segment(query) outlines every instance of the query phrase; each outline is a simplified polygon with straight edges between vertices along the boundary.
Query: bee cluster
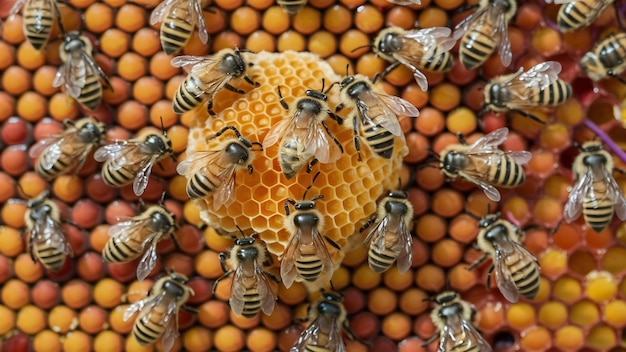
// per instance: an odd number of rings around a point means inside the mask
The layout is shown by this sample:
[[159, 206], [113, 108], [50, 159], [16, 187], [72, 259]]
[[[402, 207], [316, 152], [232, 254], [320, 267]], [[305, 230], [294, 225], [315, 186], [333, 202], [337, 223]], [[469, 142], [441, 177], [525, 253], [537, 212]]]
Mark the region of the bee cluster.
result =
[[[184, 179], [186, 195], [199, 214], [198, 227], [209, 226], [234, 245], [217, 256], [223, 275], [211, 278], [213, 292], [230, 283], [228, 302], [234, 314], [252, 319], [261, 314], [271, 316], [279, 303], [279, 286], [304, 285], [309, 293], [322, 295], [310, 304], [304, 321], [311, 322], [294, 341], [290, 351], [346, 351], [342, 333], [365, 346], [370, 343], [351, 330], [342, 293], [333, 287], [333, 277], [347, 253], [365, 247], [368, 267], [376, 275], [392, 269], [403, 275], [415, 267], [418, 206], [407, 190], [413, 179], [404, 172], [403, 160], [411, 151], [405, 135], [419, 111], [414, 103], [388, 91], [385, 80], [395, 70], [407, 70], [421, 91], [429, 92], [429, 75], [449, 72], [455, 64], [454, 48], [458, 43], [458, 61], [467, 70], [480, 68], [495, 52], [506, 69], [514, 60], [507, 28], [519, 9], [516, 0], [479, 0], [474, 11], [452, 29], [445, 27], [410, 29], [393, 26], [378, 31], [369, 46], [374, 54], [388, 62], [387, 68], [370, 78], [349, 65], [340, 74], [317, 55], [302, 52], [258, 53], [238, 48], [225, 48], [206, 56], [174, 55], [170, 66], [183, 69], [185, 74], [172, 97], [172, 111], [191, 118], [187, 148], [178, 162], [168, 134], [148, 132], [127, 140], [106, 138], [106, 125], [95, 116], [64, 122], [63, 132], [41, 139], [29, 149], [35, 171], [49, 183], [62, 175], [78, 173], [90, 156], [101, 165], [102, 182], [114, 188], [131, 188], [136, 197], [142, 196], [154, 178], [151, 171], [171, 157], [170, 167]], [[488, 210], [480, 216], [465, 210], [477, 223], [475, 248], [483, 253], [465, 269], [472, 271], [491, 258], [485, 279], [489, 290], [492, 274], [503, 298], [514, 305], [521, 297], [531, 302], [540, 294], [540, 262], [524, 245], [522, 225], [508, 213], [492, 212], [491, 206], [504, 201], [501, 190], [523, 187], [532, 153], [524, 150], [506, 151], [499, 148], [509, 137], [509, 127], [487, 128], [470, 144], [460, 132], [457, 141], [429, 154], [410, 174], [435, 165], [448, 180], [464, 180], [484, 191]], [[17, 0], [9, 12], [14, 18], [22, 8], [25, 38], [36, 50], [44, 50], [55, 25], [61, 30], [60, 66], [52, 82], [87, 111], [101, 110], [103, 91], [114, 87], [94, 58], [94, 43], [79, 31], [65, 31], [57, 0]], [[561, 217], [570, 224], [581, 216], [588, 227], [599, 234], [611, 226], [614, 214], [626, 221], [626, 199], [613, 174], [616, 162], [610, 151], [623, 155], [602, 130], [591, 124], [587, 125], [603, 140], [584, 142], [572, 164], [573, 180]], [[484, 86], [481, 115], [490, 111], [522, 116], [541, 126], [547, 122], [543, 110], [562, 106], [575, 94], [576, 87], [561, 78], [562, 63], [548, 60], [511, 73], [493, 76]], [[180, 248], [178, 232], [183, 222], [166, 205], [163, 191], [160, 203], [142, 207], [140, 215], [116, 218], [108, 229], [109, 238], [100, 253], [106, 263], [136, 263], [136, 277], [140, 282], [156, 275], [161, 264], [158, 242], [169, 239]], [[161, 341], [163, 351], [172, 350], [179, 335], [179, 310], [197, 313], [187, 302], [196, 294], [188, 277], [173, 267], [159, 277], [145, 298], [134, 301], [124, 309], [124, 322], [135, 318], [131, 334], [141, 346]], [[30, 257], [52, 273], [62, 271], [74, 251], [66, 235], [66, 223], [84, 231], [65, 216], [47, 190], [39, 194], [28, 194], [24, 219]], [[475, 306], [451, 288], [433, 296], [434, 307], [430, 315], [436, 333], [420, 342], [424, 347], [438, 339], [438, 350], [489, 351], [493, 349], [476, 327]], [[166, 0], [154, 7], [148, 23], [159, 24], [162, 50], [169, 55], [182, 52], [196, 30], [201, 44], [210, 41], [204, 14], [208, 1]], [[610, 33], [580, 59], [580, 69], [594, 82], [610, 77], [624, 83], [625, 33]], [[583, 0], [564, 3], [558, 13], [556, 26], [564, 33], [592, 24], [611, 3], [602, 0], [592, 9], [583, 6]], [[307, 5], [305, 1], [276, 1], [291, 17]], [[420, 6], [419, 1], [391, 1], [400, 6]]]

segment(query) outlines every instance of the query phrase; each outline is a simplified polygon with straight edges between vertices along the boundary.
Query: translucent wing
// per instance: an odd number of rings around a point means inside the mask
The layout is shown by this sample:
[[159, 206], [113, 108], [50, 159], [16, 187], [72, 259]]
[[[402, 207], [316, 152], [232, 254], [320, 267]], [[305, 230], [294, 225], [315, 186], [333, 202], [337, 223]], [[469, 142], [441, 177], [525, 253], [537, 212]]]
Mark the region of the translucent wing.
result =
[[152, 168], [157, 159], [157, 155], [146, 155], [144, 159], [141, 160], [140, 165], [142, 165], [141, 169], [137, 174], [133, 182], [133, 189], [134, 193], [138, 196], [142, 195], [146, 188], [148, 184]]
[[[232, 280], [231, 293], [229, 302], [231, 309], [236, 315], [241, 316], [244, 308], [245, 302], [245, 296], [247, 289], [244, 283], [245, 277], [244, 279], [242, 266], [241, 265], [235, 269]], [[257, 284], [258, 286], [258, 279]]]
[[606, 168], [602, 168], [603, 175], [607, 186], [607, 196], [612, 200], [615, 205], [615, 210], [616, 214], [621, 221], [626, 221], [626, 199], [625, 199], [621, 189], [617, 183], [615, 179], [611, 174]]
[[546, 88], [553, 83], [559, 78], [558, 75], [561, 71], [562, 67], [560, 63], [555, 61], [549, 61], [547, 62], [539, 63], [520, 75], [518, 80], [524, 83], [524, 87], [529, 88], [538, 86], [542, 90]]
[[545, 0], [545, 3], [548, 4], [553, 4], [551, 3], [558, 4], [563, 4], [578, 1], [582, 1], [580, 0]]
[[168, 304], [167, 308], [167, 312], [163, 319], [163, 323], [165, 327], [161, 342], [163, 347], [163, 351], [167, 352], [173, 347], [174, 343], [177, 338], [179, 334], [178, 321], [178, 310], [179, 308], [174, 298]]
[[504, 153], [508, 154], [511, 157], [513, 161], [514, 161], [518, 164], [523, 165], [529, 162], [532, 158], [532, 153], [528, 151], [511, 151], [507, 152]]
[[456, 42], [455, 38], [450, 37], [452, 31], [447, 27], [432, 27], [430, 28], [411, 30], [405, 32], [404, 37], [408, 39], [413, 39], [423, 46], [424, 53], [432, 49], [438, 44], [445, 51], [451, 50]]
[[332, 276], [334, 269], [332, 261], [326, 245], [322, 236], [316, 228], [312, 228], [311, 232], [312, 232], [311, 236], [314, 245], [317, 250], [317, 253], [321, 260], [323, 269], [317, 281], [325, 285], [329, 282]]
[[269, 147], [280, 141], [287, 132], [294, 127], [291, 127], [294, 125], [292, 117], [289, 118], [280, 120], [275, 126], [270, 129], [264, 138], [262, 143], [265, 148]]
[[397, 245], [399, 250], [397, 260], [398, 271], [401, 273], [407, 272], [412, 265], [412, 257], [413, 253], [412, 246], [413, 242], [410, 230], [407, 225], [405, 221], [400, 221], [399, 228], [397, 233], [399, 238]]
[[452, 314], [447, 316], [445, 325], [442, 332], [438, 349], [438, 352], [461, 351], [470, 351], [491, 352], [492, 348], [485, 340], [472, 324], [464, 319], [458, 314]]
[[477, 153], [481, 153], [487, 150], [497, 149], [497, 147], [505, 141], [508, 135], [508, 128], [502, 127], [480, 138], [474, 143], [470, 147], [467, 152], [468, 154]]
[[494, 262], [495, 270], [496, 282], [500, 291], [506, 299], [513, 303], [517, 302], [519, 298], [519, 291], [515, 283], [513, 276], [508, 267], [507, 262], [507, 258], [514, 259], [521, 261], [525, 258], [532, 262], [536, 262], [536, 258], [519, 243], [507, 239], [498, 241], [496, 246]]
[[143, 281], [152, 271], [156, 265], [158, 258], [157, 254], [156, 249], [158, 243], [157, 238], [162, 235], [159, 233], [150, 235], [143, 243], [144, 247], [149, 243], [148, 247], [137, 266], [136, 274], [139, 281]]
[[498, 51], [502, 64], [507, 68], [511, 63], [512, 59], [511, 46], [509, 37], [508, 32], [508, 22], [505, 15], [505, 8], [501, 5], [488, 5], [490, 16], [492, 16], [492, 23], [496, 24], [495, 28], [496, 32], [494, 35], [498, 40]]
[[[338, 325], [336, 320], [323, 315], [318, 315], [304, 331], [303, 331], [290, 350], [290, 352], [299, 352], [309, 350], [307, 346], [325, 347], [325, 350], [336, 352], [345, 352], [346, 350], [341, 333], [341, 326]], [[320, 335], [324, 335], [328, 336], [328, 340], [324, 344], [320, 345], [318, 342]]]
[[567, 201], [564, 208], [564, 218], [566, 222], [570, 223], [579, 217], [582, 212], [584, 198], [592, 188], [594, 180], [592, 171], [589, 167], [586, 172], [578, 175], [578, 180], [571, 190]]
[[136, 320], [145, 317], [149, 317], [151, 312], [154, 307], [160, 304], [166, 299], [167, 295], [166, 291], [163, 290], [153, 295], [149, 295], [149, 296], [133, 303], [124, 311], [123, 318], [124, 321], [128, 321], [135, 313], [139, 312], [139, 314], [136, 318]]
[[203, 12], [201, 7], [200, 0], [189, 0], [193, 2], [193, 6], [194, 12], [196, 16], [196, 24], [199, 37], [202, 43], [206, 44], [208, 41], [208, 32], [206, 28], [206, 24], [203, 16]]
[[23, 6], [25, 4], [26, 0], [17, 0], [13, 5], [9, 11], [9, 19], [13, 18], [11, 17], [17, 14]]
[[138, 149], [138, 141], [130, 141], [116, 140], [113, 144], [105, 145], [96, 150], [94, 154], [94, 159], [99, 162], [105, 162], [110, 160], [112, 166], [114, 170], [119, 170], [127, 163], [126, 154], [131, 150]]
[[501, 200], [501, 196], [497, 188], [492, 185], [487, 183], [485, 179], [486, 175], [483, 175], [470, 172], [463, 171], [458, 173], [467, 180], [473, 183], [483, 190], [486, 196], [491, 200], [495, 202], [499, 202]]
[[149, 235], [149, 229], [147, 225], [148, 217], [144, 220], [138, 220], [135, 218], [130, 218], [129, 220], [123, 221], [113, 225], [108, 229], [108, 234], [111, 238], [115, 238], [119, 242], [124, 242], [130, 238], [134, 234], [141, 232], [142, 233], [135, 236], [134, 237], [140, 238], [147, 238], [147, 235]]
[[453, 37], [456, 41], [461, 38], [469, 28], [471, 24], [475, 21], [484, 21], [486, 17], [489, 13], [491, 6], [484, 6], [468, 16], [456, 25], [453, 33]]
[[296, 232], [292, 235], [288, 244], [281, 258], [280, 269], [281, 279], [285, 287], [288, 289], [293, 283], [298, 276], [298, 274], [295, 265], [296, 257], [296, 253], [301, 242], [302, 231], [299, 227]]
[[174, 67], [185, 67], [187, 70], [187, 66], [192, 66], [190, 70], [196, 73], [203, 70], [207, 70], [216, 64], [221, 60], [221, 56], [216, 55], [208, 56], [198, 56], [183, 55], [175, 57], [171, 60], [171, 65]]
[[234, 199], [232, 196], [234, 192], [235, 186], [235, 173], [237, 169], [237, 164], [231, 164], [224, 168], [218, 175], [219, 179], [222, 180], [222, 184], [214, 190], [213, 195], [213, 205], [216, 209], [222, 206], [222, 205], [230, 203]]
[[421, 1], [419, 0], [388, 0], [388, 2], [398, 5], [404, 6], [413, 5], [421, 5]]
[[255, 269], [257, 280], [257, 288], [259, 292], [261, 299], [261, 309], [265, 315], [271, 315], [275, 308], [277, 299], [273, 292], [272, 292], [269, 280], [266, 275], [261, 268]]
[[41, 158], [39, 161], [42, 167], [46, 170], [50, 170], [54, 165], [58, 161], [62, 154], [62, 145], [64, 140], [61, 135], [55, 135], [41, 140], [31, 148], [29, 152], [29, 156], [35, 158]]
[[46, 215], [37, 220], [33, 229], [37, 245], [44, 244], [60, 251], [66, 255], [73, 255], [72, 249], [66, 238], [65, 231], [57, 221], [48, 215]]
[[150, 19], [150, 25], [154, 25], [157, 23], [162, 22], [169, 12], [173, 6], [174, 6], [180, 1], [185, 1], [183, 0], [165, 0], [156, 7], [151, 14]]

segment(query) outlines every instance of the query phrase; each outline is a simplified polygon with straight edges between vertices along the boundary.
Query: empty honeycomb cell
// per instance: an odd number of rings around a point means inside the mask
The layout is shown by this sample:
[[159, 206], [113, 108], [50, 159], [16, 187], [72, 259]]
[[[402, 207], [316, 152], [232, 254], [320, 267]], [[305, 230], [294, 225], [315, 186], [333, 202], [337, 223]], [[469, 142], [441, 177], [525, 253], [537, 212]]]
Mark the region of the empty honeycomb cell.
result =
[[602, 349], [608, 349], [615, 346], [617, 341], [616, 330], [609, 326], [602, 324], [594, 326], [588, 333], [586, 339], [588, 348], [601, 350]]
[[123, 351], [123, 337], [119, 334], [110, 330], [106, 330], [101, 332], [94, 337], [93, 343], [93, 347], [95, 352], [103, 352], [107, 351], [114, 352], [119, 352]]
[[566, 325], [555, 331], [554, 336], [554, 343], [556, 347], [564, 351], [579, 351], [585, 344], [585, 334], [582, 329], [578, 327], [570, 325]]
[[540, 266], [542, 270], [542, 274], [547, 277], [552, 279], [556, 279], [562, 275], [568, 270], [567, 254], [565, 251], [549, 248], [537, 258], [539, 262]]
[[525, 232], [523, 240], [524, 245], [527, 250], [534, 254], [538, 254], [542, 252], [542, 251], [549, 246], [549, 234], [546, 230], [538, 228], [532, 229], [532, 228]]
[[538, 326], [532, 327], [521, 333], [520, 346], [523, 350], [528, 351], [544, 351], [548, 349], [552, 344], [552, 338], [550, 332], [545, 328]]
[[566, 305], [560, 302], [556, 301], [545, 302], [539, 309], [538, 314], [538, 321], [541, 326], [547, 327], [551, 329], [555, 329], [560, 327], [567, 322], [568, 318], [568, 309]]
[[568, 261], [568, 266], [572, 272], [583, 276], [588, 274], [594, 270], [597, 265], [595, 257], [591, 253], [584, 249], [580, 249], [569, 256]]
[[611, 230], [611, 229], [607, 227], [603, 231], [599, 233], [589, 228], [584, 231], [584, 236], [585, 242], [587, 246], [590, 250], [603, 251], [606, 249], [613, 240], [614, 235]]
[[573, 323], [582, 327], [593, 327], [599, 322], [601, 317], [600, 312], [597, 306], [594, 302], [586, 299], [575, 303], [571, 306], [569, 311], [570, 315], [569, 321]]

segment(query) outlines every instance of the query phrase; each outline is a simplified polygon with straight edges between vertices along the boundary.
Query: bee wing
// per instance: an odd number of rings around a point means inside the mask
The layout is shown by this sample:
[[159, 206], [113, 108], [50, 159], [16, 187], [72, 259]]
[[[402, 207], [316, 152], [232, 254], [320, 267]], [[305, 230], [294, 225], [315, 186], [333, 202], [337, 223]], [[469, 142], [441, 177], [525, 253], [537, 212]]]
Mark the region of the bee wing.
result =
[[124, 221], [118, 223], [113, 225], [109, 228], [108, 233], [109, 237], [114, 238], [119, 242], [123, 242], [129, 239], [129, 237], [131, 234], [146, 228], [145, 221], [139, 221], [135, 219], [131, 218], [131, 219]]
[[499, 202], [501, 200], [501, 196], [497, 188], [492, 185], [485, 182], [486, 175], [480, 174], [475, 171], [465, 170], [460, 172], [461, 176], [467, 180], [473, 183], [483, 190], [486, 196], [491, 200], [495, 202]]
[[[236, 315], [241, 316], [244, 308], [245, 302], [245, 294], [247, 290], [244, 284], [244, 279], [242, 276], [242, 269], [240, 265], [235, 271], [233, 276], [231, 290], [231, 295], [229, 301], [232, 310]], [[257, 287], [259, 281], [255, 274], [255, 278], [257, 278]]]
[[174, 67], [183, 67], [187, 70], [187, 66], [192, 66], [191, 71], [193, 72], [197, 72], [202, 70], [208, 66], [216, 63], [220, 59], [216, 55], [210, 56], [200, 56], [183, 55], [175, 57], [171, 60], [171, 65]]
[[172, 298], [168, 302], [167, 311], [163, 319], [165, 327], [161, 342], [164, 352], [168, 352], [173, 346], [175, 341], [179, 335], [178, 320], [178, 307], [176, 303], [176, 300]]
[[[57, 73], [53, 82], [53, 87], [59, 87], [63, 84], [68, 95], [74, 98], [78, 98], [82, 89], [84, 86], [84, 75], [73, 76], [73, 72], [82, 70], [82, 63], [79, 63], [80, 60], [73, 59], [71, 58], [66, 62], [58, 69]], [[83, 76], [82, 79], [78, 76]]]
[[140, 196], [145, 190], [149, 181], [149, 177], [151, 173], [152, 168], [157, 158], [153, 155], [149, 155], [144, 158], [141, 162], [142, 167], [136, 176], [133, 182], [133, 190], [136, 195]]
[[492, 23], [496, 23], [494, 37], [498, 38], [498, 51], [502, 64], [507, 68], [511, 63], [512, 59], [511, 46], [509, 37], [508, 32], [508, 24], [503, 7], [502, 6], [488, 5], [490, 17], [492, 15]]
[[419, 0], [388, 0], [388, 2], [394, 4], [403, 6], [414, 5], [421, 5], [421, 1]]
[[612, 200], [615, 205], [615, 210], [616, 214], [621, 221], [626, 221], [626, 199], [625, 199], [621, 189], [612, 175], [606, 168], [602, 168], [604, 174], [604, 178], [607, 185], [607, 196]]
[[208, 41], [208, 32], [206, 28], [206, 24], [203, 16], [203, 12], [201, 7], [200, 0], [193, 0], [193, 9], [195, 16], [196, 14], [197, 21], [196, 25], [200, 40], [205, 45]]
[[545, 0], [545, 3], [548, 4], [554, 3], [555, 4], [563, 4], [571, 2], [580, 1], [582, 0]]
[[237, 168], [237, 164], [231, 164], [219, 173], [218, 176], [223, 181], [221, 186], [216, 189], [213, 193], [213, 204], [215, 208], [218, 208], [225, 204], [227, 204], [234, 199], [232, 197], [235, 187], [235, 172]]
[[447, 27], [432, 27], [418, 30], [410, 30], [405, 33], [404, 38], [413, 39], [423, 46], [423, 51], [428, 52], [432, 50], [438, 45], [443, 51], [448, 51], [452, 49], [456, 43], [456, 39], [450, 36], [452, 31]]
[[39, 161], [42, 167], [46, 170], [50, 170], [58, 160], [62, 154], [62, 150], [61, 148], [64, 138], [60, 135], [55, 135], [41, 140], [32, 147], [29, 151], [29, 156], [35, 158], [41, 158]]
[[266, 148], [267, 148], [273, 145], [283, 138], [288, 132], [293, 133], [293, 129], [295, 128], [294, 117], [289, 118], [280, 120], [275, 126], [270, 129], [264, 138], [262, 144]]
[[310, 129], [306, 135], [305, 144], [305, 150], [310, 150], [321, 163], [327, 163], [336, 161], [341, 155], [341, 151], [335, 142], [329, 139], [321, 122], [313, 121], [310, 125]]
[[579, 178], [574, 186], [570, 191], [569, 196], [564, 208], [564, 218], [566, 222], [570, 223], [579, 217], [582, 211], [584, 198], [592, 188], [594, 181], [593, 174], [591, 168], [588, 168], [586, 172], [579, 175]]
[[468, 16], [456, 25], [453, 34], [453, 38], [456, 40], [460, 39], [465, 33], [474, 21], [485, 21], [489, 13], [491, 6], [484, 6]]
[[9, 18], [10, 18], [18, 13], [23, 6], [25, 4], [26, 0], [17, 0], [13, 5], [9, 11]]
[[508, 135], [508, 128], [502, 127], [480, 138], [474, 143], [469, 147], [467, 154], [478, 153], [482, 153], [486, 150], [496, 149], [498, 145], [502, 144], [506, 139]]
[[507, 256], [531, 257], [532, 262], [536, 260], [534, 256], [527, 251], [521, 244], [507, 240], [498, 241], [496, 248], [494, 260], [496, 282], [500, 291], [506, 299], [513, 303], [517, 302], [519, 299], [519, 292], [512, 274], [506, 264], [506, 260]]
[[61, 226], [58, 221], [47, 215], [38, 221], [37, 229], [37, 238], [38, 242], [44, 242], [52, 247], [60, 250], [67, 255], [72, 255], [72, 249], [67, 240], [64, 229]]
[[378, 96], [385, 106], [390, 110], [396, 115], [396, 122], [397, 120], [397, 116], [402, 116], [415, 117], [419, 116], [419, 110], [411, 103], [401, 97], [384, 94], [378, 94]]
[[167, 295], [166, 291], [163, 290], [157, 294], [151, 295], [132, 304], [124, 311], [123, 318], [124, 321], [128, 321], [137, 311], [139, 314], [136, 318], [136, 320], [147, 316], [149, 317], [154, 307], [160, 304], [166, 299]]
[[[325, 347], [327, 351], [340, 352], [344, 352], [346, 351], [341, 332], [341, 326], [338, 325], [336, 319], [329, 318], [323, 315], [318, 315], [301, 334], [290, 350], [290, 352], [299, 352], [307, 350], [306, 346], [310, 346]], [[317, 344], [321, 332], [323, 335], [328, 334], [328, 340], [322, 345]]]
[[438, 349], [438, 352], [446, 352], [459, 350], [461, 346], [463, 350], [474, 350], [482, 352], [491, 352], [492, 348], [472, 324], [464, 319], [461, 315], [457, 314], [448, 315], [442, 332]]
[[407, 225], [405, 221], [400, 221], [399, 228], [397, 233], [399, 238], [397, 246], [399, 247], [399, 253], [397, 259], [398, 272], [402, 273], [406, 272], [412, 265], [412, 257], [413, 253], [412, 246], [413, 242], [410, 230]]
[[155, 24], [163, 21], [165, 17], [173, 6], [181, 0], [165, 0], [158, 5], [153, 11], [150, 17], [150, 25], [155, 25]]
[[518, 79], [523, 82], [525, 88], [530, 88], [538, 86], [542, 90], [546, 88], [558, 79], [558, 76], [562, 69], [561, 63], [554, 61], [549, 61], [547, 62], [539, 63], [520, 75]]
[[386, 248], [386, 242], [384, 238], [384, 234], [388, 231], [389, 216], [386, 216], [381, 219], [367, 235], [365, 239], [365, 243], [368, 243], [370, 247], [373, 247], [380, 251]]
[[137, 143], [133, 141], [127, 141], [117, 140], [112, 144], [105, 145], [97, 149], [94, 155], [94, 159], [99, 162], [104, 162], [110, 159], [112, 167], [116, 170], [118, 170], [123, 167], [126, 163], [126, 159], [125, 154], [127, 154], [129, 150], [134, 149], [138, 147]]
[[156, 265], [158, 258], [156, 250], [157, 244], [157, 237], [161, 237], [162, 233], [152, 233], [143, 243], [144, 248], [148, 243], [150, 244], [138, 264], [136, 272], [139, 281], [143, 281], [152, 271]]
[[261, 298], [261, 309], [265, 315], [271, 315], [276, 306], [276, 302], [277, 298], [272, 291], [269, 281], [263, 269], [257, 266], [255, 270], [255, 276], [257, 279], [257, 287], [259, 294]]
[[318, 280], [320, 282], [323, 284], [327, 284], [332, 276], [334, 269], [332, 261], [326, 245], [322, 236], [316, 228], [312, 228], [312, 232], [311, 236], [313, 243], [317, 250], [317, 254], [318, 254], [322, 263], [322, 271]]
[[528, 151], [509, 151], [504, 153], [507, 154], [512, 158], [512, 160], [521, 165], [523, 165], [527, 163], [531, 160], [532, 156], [532, 153]]
[[179, 174], [186, 177], [190, 177], [193, 172], [194, 166], [200, 163], [200, 168], [206, 167], [205, 165], [213, 163], [220, 154], [218, 153], [223, 153], [223, 150], [209, 150], [205, 151], [197, 151], [192, 154], [188, 154], [186, 159], [182, 161], [177, 165], [176, 169]]
[[[403, 134], [397, 115], [391, 107], [395, 102], [383, 98], [383, 94], [379, 94], [368, 91], [364, 91], [359, 94], [357, 99], [356, 106], [364, 125], [366, 125], [365, 121], [371, 121], [372, 124], [382, 126], [395, 136], [399, 136]], [[403, 110], [400, 108], [393, 108], [397, 110]]]
[[290, 287], [298, 276], [295, 265], [296, 257], [296, 251], [300, 245], [301, 240], [302, 232], [299, 227], [296, 232], [292, 235], [288, 244], [281, 258], [280, 269], [281, 279], [283, 283], [286, 288], [290, 288]]

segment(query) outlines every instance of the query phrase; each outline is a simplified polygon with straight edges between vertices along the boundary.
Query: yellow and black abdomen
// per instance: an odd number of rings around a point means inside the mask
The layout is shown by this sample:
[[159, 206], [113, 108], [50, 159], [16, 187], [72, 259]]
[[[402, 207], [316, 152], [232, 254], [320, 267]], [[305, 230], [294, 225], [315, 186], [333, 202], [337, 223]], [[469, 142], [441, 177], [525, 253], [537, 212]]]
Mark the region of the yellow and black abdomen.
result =
[[83, 87], [77, 100], [81, 104], [91, 110], [95, 110], [100, 105], [102, 98], [103, 94], [103, 90], [102, 85], [100, 81], [100, 77], [93, 70], [89, 69], [85, 77], [85, 82]]
[[606, 183], [603, 181], [594, 181], [592, 188], [593, 188], [593, 192], [587, 193], [594, 195], [591, 197], [587, 194], [583, 200], [583, 215], [586, 222], [594, 231], [601, 232], [609, 224], [612, 219], [614, 211], [614, 204], [612, 200], [607, 197], [607, 192]]
[[185, 46], [189, 40], [195, 28], [195, 20], [193, 24], [187, 19], [194, 18], [195, 15], [189, 13], [187, 3], [186, 1], [180, 1], [178, 7], [172, 9], [162, 22], [160, 32], [160, 37], [163, 50], [169, 55], [177, 52]]
[[181, 114], [191, 110], [201, 105], [207, 98], [206, 93], [200, 87], [200, 82], [198, 78], [192, 74], [189, 74], [179, 86], [172, 101], [173, 109], [177, 114]]
[[497, 44], [495, 37], [493, 35], [493, 27], [485, 25], [480, 26], [471, 26], [462, 38], [461, 44], [459, 50], [459, 54], [461, 62], [467, 69], [472, 69], [481, 66], [490, 56], [494, 51]]
[[40, 50], [43, 48], [48, 41], [53, 28], [54, 23], [56, 19], [56, 12], [54, 0], [27, 0], [23, 15], [23, 30], [26, 37], [29, 42], [35, 49]]
[[106, 244], [102, 252], [103, 259], [110, 263], [122, 263], [131, 261], [140, 256], [143, 252], [143, 242], [131, 237], [124, 241], [119, 240], [117, 237], [112, 237]]
[[390, 268], [395, 262], [397, 258], [398, 253], [390, 248], [384, 248], [383, 250], [379, 250], [374, 246], [370, 246], [368, 254], [368, 263], [370, 268], [375, 272], [380, 273], [384, 272]]
[[522, 184], [525, 180], [525, 173], [523, 167], [512, 159], [512, 157], [507, 154], [494, 154], [490, 159], [489, 179], [493, 184], [505, 187], [516, 187]]
[[572, 89], [570, 84], [560, 79], [557, 79], [551, 84], [545, 88], [534, 95], [536, 104], [539, 106], [554, 107], [562, 104], [572, 96]]
[[66, 253], [62, 247], [56, 246], [48, 240], [33, 244], [34, 248], [33, 249], [34, 254], [42, 265], [46, 268], [51, 271], [59, 271], [64, 263], [66, 257]]
[[119, 188], [127, 185], [132, 183], [136, 176], [136, 169], [132, 169], [126, 166], [116, 169], [112, 166], [110, 161], [108, 159], [102, 167], [102, 176], [103, 180], [106, 184], [110, 186]]
[[511, 275], [520, 295], [528, 299], [534, 299], [539, 290], [539, 281], [540, 277], [537, 263], [524, 256], [512, 254], [514, 255], [509, 255], [504, 259]]
[[424, 69], [429, 71], [436, 72], [443, 72], [447, 71], [451, 69], [453, 64], [453, 58], [450, 52], [443, 50], [440, 46], [436, 45], [433, 49], [431, 53], [426, 53], [422, 58], [421, 62]]
[[[157, 306], [152, 309], [151, 314], [148, 314], [135, 322], [132, 333], [139, 344], [144, 345], [148, 345], [153, 343], [161, 337], [165, 329], [164, 323], [164, 319], [167, 314], [166, 310], [167, 307]], [[170, 319], [179, 319], [175, 315], [174, 317], [170, 317]]]

